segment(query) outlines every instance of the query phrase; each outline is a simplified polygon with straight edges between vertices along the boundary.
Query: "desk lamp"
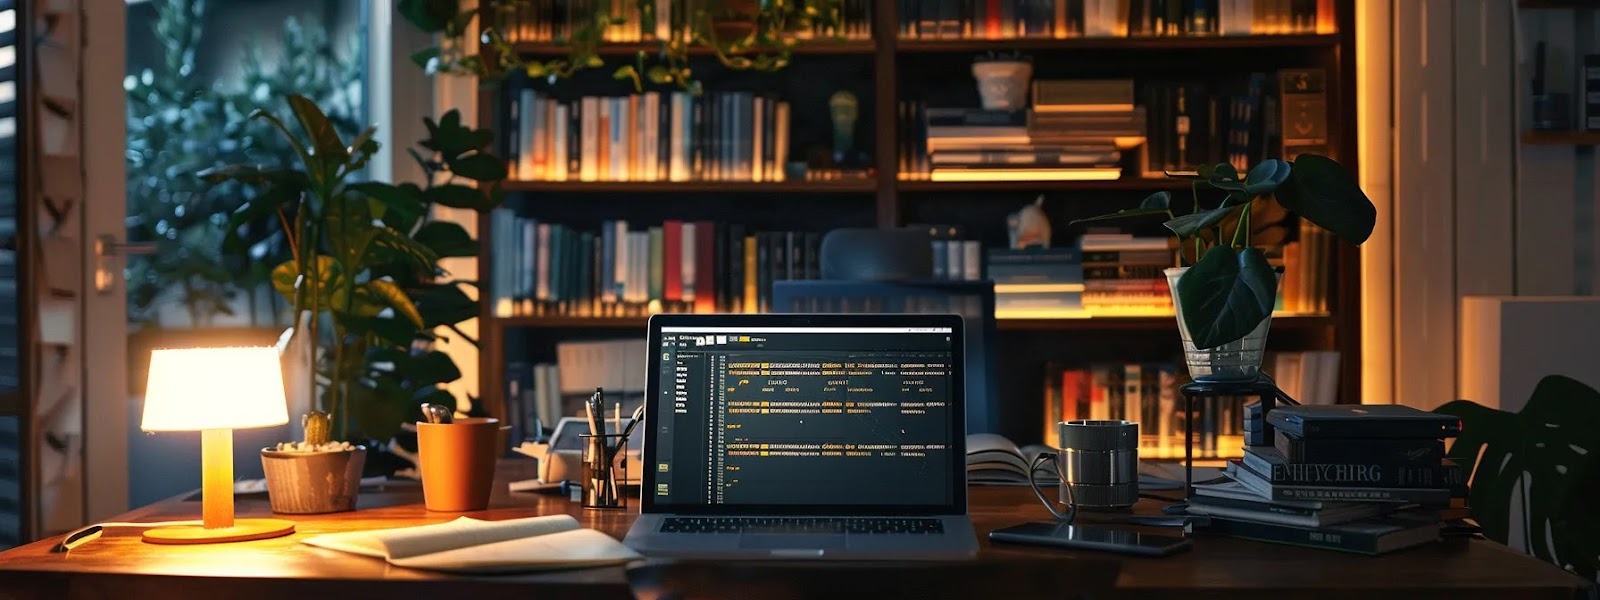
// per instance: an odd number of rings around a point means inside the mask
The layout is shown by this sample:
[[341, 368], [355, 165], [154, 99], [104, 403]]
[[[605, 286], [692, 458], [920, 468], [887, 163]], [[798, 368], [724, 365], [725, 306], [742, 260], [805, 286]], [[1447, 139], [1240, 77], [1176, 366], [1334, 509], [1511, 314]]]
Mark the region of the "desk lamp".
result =
[[287, 408], [278, 353], [271, 347], [238, 347], [234, 348], [157, 349], [152, 352], [141, 429], [147, 432], [200, 431], [202, 443], [202, 525], [169, 526], [145, 530], [143, 541], [158, 544], [201, 544], [265, 539], [293, 533], [294, 523], [279, 519], [234, 519], [232, 430], [287, 424]]

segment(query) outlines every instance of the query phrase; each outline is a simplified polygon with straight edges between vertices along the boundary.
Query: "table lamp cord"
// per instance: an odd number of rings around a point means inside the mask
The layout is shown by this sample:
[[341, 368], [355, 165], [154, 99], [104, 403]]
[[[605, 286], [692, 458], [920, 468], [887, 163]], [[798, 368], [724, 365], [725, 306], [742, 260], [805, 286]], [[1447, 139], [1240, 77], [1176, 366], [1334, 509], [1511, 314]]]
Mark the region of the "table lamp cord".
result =
[[202, 520], [178, 520], [176, 521], [146, 522], [105, 522], [88, 525], [77, 529], [63, 536], [62, 541], [52, 548], [52, 552], [60, 553], [69, 551], [99, 537], [102, 529], [112, 527], [123, 527], [146, 528], [187, 525], [202, 525]]

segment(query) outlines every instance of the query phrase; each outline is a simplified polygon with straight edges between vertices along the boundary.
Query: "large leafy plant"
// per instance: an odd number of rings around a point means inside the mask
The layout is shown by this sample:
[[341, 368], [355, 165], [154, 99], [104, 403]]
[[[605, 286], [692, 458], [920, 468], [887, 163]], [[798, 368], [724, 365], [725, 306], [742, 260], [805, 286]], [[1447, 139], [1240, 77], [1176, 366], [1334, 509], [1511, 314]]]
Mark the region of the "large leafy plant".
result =
[[175, 298], [187, 311], [190, 324], [203, 327], [219, 315], [233, 315], [241, 294], [268, 284], [268, 269], [255, 266], [289, 256], [277, 221], [266, 221], [242, 234], [251, 241], [250, 252], [231, 255], [219, 251], [229, 214], [256, 191], [235, 183], [209, 188], [205, 183], [182, 175], [204, 168], [242, 162], [276, 163], [292, 159], [292, 149], [275, 135], [266, 122], [247, 118], [252, 107], [269, 106], [284, 110], [282, 96], [291, 91], [310, 97], [324, 106], [336, 130], [347, 136], [359, 131], [359, 64], [353, 35], [334, 40], [320, 24], [291, 17], [284, 19], [277, 50], [267, 51], [251, 42], [237, 67], [239, 81], [231, 85], [198, 77], [199, 53], [208, 9], [205, 0], [156, 0], [153, 39], [161, 47], [160, 62], [126, 77], [128, 225], [130, 240], [156, 243], [158, 253], [128, 263], [130, 317], [142, 322], [155, 322], [158, 308]]
[[[1166, 228], [1180, 239], [1180, 258], [1189, 268], [1178, 280], [1176, 300], [1194, 344], [1200, 348], [1214, 348], [1243, 338], [1271, 314], [1276, 300], [1277, 276], [1264, 253], [1251, 245], [1251, 208], [1271, 195], [1288, 210], [1351, 243], [1360, 244], [1372, 234], [1377, 211], [1350, 174], [1334, 160], [1316, 154], [1301, 154], [1292, 162], [1269, 158], [1251, 169], [1243, 177], [1228, 163], [1201, 166], [1193, 175], [1168, 175], [1189, 180], [1195, 199], [1192, 213], [1174, 216], [1169, 192], [1160, 192], [1146, 198], [1138, 208], [1081, 220], [1075, 223], [1164, 216]], [[1221, 191], [1223, 196], [1207, 209], [1201, 190]], [[1225, 232], [1231, 223], [1232, 234]]]
[[[801, 31], [816, 30], [841, 32], [843, 0], [706, 0], [694, 3], [681, 30], [674, 32], [654, 53], [638, 52], [631, 63], [620, 65], [613, 73], [617, 79], [630, 80], [641, 89], [645, 80], [658, 84], [672, 84], [698, 94], [700, 87], [688, 65], [691, 47], [705, 48], [725, 67], [738, 70], [777, 71], [788, 65]], [[468, 52], [467, 31], [479, 12], [476, 8], [463, 9], [460, 0], [400, 0], [399, 13], [422, 31], [441, 35], [441, 44], [414, 53], [411, 60], [431, 73], [449, 73], [472, 76], [488, 81], [519, 71], [533, 78], [565, 78], [585, 68], [600, 68], [606, 64], [600, 52], [605, 30], [627, 23], [621, 15], [613, 13], [613, 4], [595, 2], [590, 13], [573, 18], [576, 25], [569, 39], [557, 40], [569, 49], [566, 57], [543, 60], [524, 57], [496, 26], [528, 4], [530, 0], [493, 0], [490, 11], [496, 22], [481, 26], [480, 41], [493, 52], [494, 63], [485, 62], [480, 55]], [[636, 2], [642, 31], [656, 30], [655, 0], [630, 0]]]
[[1514, 529], [1520, 532], [1518, 549], [1593, 580], [1600, 576], [1600, 511], [1596, 511], [1596, 494], [1600, 494], [1600, 392], [1566, 376], [1549, 376], [1540, 381], [1526, 404], [1517, 414], [1498, 410], [1461, 399], [1438, 407], [1435, 411], [1461, 418], [1463, 429], [1449, 450], [1449, 457], [1465, 468], [1473, 468], [1469, 499], [1472, 516], [1483, 526], [1486, 537], [1510, 545]]
[[[455, 325], [476, 316], [477, 306], [462, 290], [473, 281], [441, 281], [440, 258], [476, 256], [478, 243], [459, 225], [427, 218], [435, 205], [486, 211], [497, 205], [502, 197], [499, 184], [507, 175], [503, 161], [487, 152], [491, 134], [462, 125], [459, 113], [451, 110], [437, 122], [425, 119], [430, 136], [409, 152], [428, 175], [423, 185], [360, 181], [356, 177], [378, 148], [372, 127], [346, 142], [313, 100], [291, 95], [287, 102], [300, 129], [298, 134], [274, 114], [258, 110], [252, 117], [269, 123], [294, 150], [298, 165], [233, 165], [204, 173], [213, 182], [238, 181], [260, 191], [231, 216], [224, 245], [237, 252], [247, 243], [239, 234], [250, 224], [273, 219], [281, 223], [293, 256], [270, 271], [273, 287], [292, 303], [296, 314], [314, 315], [305, 329], [293, 333], [318, 341], [315, 375], [319, 410], [333, 414], [333, 435], [342, 438], [356, 433], [381, 440], [390, 438], [421, 402], [454, 405], [454, 398], [439, 386], [462, 376], [450, 356], [428, 346], [439, 327], [476, 344]], [[465, 179], [478, 182], [477, 188], [462, 184]]]

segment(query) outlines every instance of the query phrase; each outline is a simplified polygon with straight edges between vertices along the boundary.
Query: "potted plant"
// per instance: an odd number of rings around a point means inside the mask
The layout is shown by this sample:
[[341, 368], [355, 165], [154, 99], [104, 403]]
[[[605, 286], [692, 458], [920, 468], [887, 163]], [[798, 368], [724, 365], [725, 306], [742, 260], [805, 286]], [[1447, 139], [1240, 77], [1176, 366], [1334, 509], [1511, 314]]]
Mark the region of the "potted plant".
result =
[[[1139, 207], [1074, 222], [1090, 222], [1161, 215], [1167, 218], [1164, 226], [1179, 238], [1180, 267], [1166, 270], [1182, 338], [1185, 360], [1192, 378], [1201, 381], [1251, 380], [1258, 377], [1272, 312], [1276, 299], [1279, 275], [1261, 250], [1251, 245], [1251, 207], [1272, 195], [1281, 206], [1352, 244], [1364, 243], [1373, 230], [1377, 211], [1350, 173], [1334, 160], [1316, 154], [1301, 154], [1293, 162], [1269, 159], [1254, 167], [1242, 178], [1231, 164], [1203, 165], [1192, 175], [1173, 175], [1192, 182], [1195, 210], [1182, 216], [1173, 216], [1170, 194], [1161, 191], [1145, 199]], [[1203, 187], [1226, 193], [1214, 207], [1205, 209], [1199, 192]]]
[[982, 107], [986, 110], [1020, 110], [1027, 105], [1027, 94], [1033, 70], [1031, 58], [1013, 51], [1011, 52], [991, 52], [975, 59], [972, 68], [973, 76], [977, 81]]
[[[410, 152], [427, 175], [426, 186], [355, 180], [378, 146], [369, 127], [347, 145], [313, 101], [300, 96], [287, 99], [305, 139], [270, 113], [258, 111], [251, 116], [268, 121], [293, 147], [300, 161], [296, 168], [234, 165], [203, 173], [210, 182], [233, 180], [259, 187], [261, 191], [233, 214], [224, 243], [226, 251], [247, 251], [236, 234], [254, 219], [278, 219], [282, 224], [293, 257], [272, 269], [272, 286], [293, 304], [296, 324], [285, 336], [312, 350], [300, 354], [312, 364], [286, 363], [290, 386], [313, 390], [318, 412], [307, 416], [305, 441], [262, 450], [273, 507], [312, 506], [319, 511], [353, 509], [355, 493], [342, 494], [347, 487], [302, 481], [335, 473], [360, 474], [366, 451], [358, 444], [334, 441], [352, 439], [390, 440], [406, 420], [414, 420], [422, 403], [456, 406], [455, 398], [439, 386], [461, 377], [451, 357], [431, 347], [437, 328], [476, 344], [455, 325], [477, 315], [477, 304], [460, 289], [474, 281], [441, 281], [440, 258], [476, 256], [478, 244], [459, 224], [427, 219], [434, 205], [488, 211], [499, 204], [506, 165], [486, 150], [492, 134], [464, 126], [454, 110], [439, 120], [424, 119], [430, 135]], [[328, 502], [279, 502], [279, 493], [326, 495]], [[461, 184], [461, 179], [477, 180], [479, 188]]]
[[[844, 0], [710, 0], [685, 6], [674, 5], [673, 30], [654, 52], [638, 51], [632, 59], [617, 66], [613, 74], [617, 80], [631, 80], [641, 92], [646, 80], [653, 84], [674, 85], [698, 95], [701, 89], [689, 65], [692, 46], [708, 50], [723, 67], [738, 70], [777, 71], [788, 65], [801, 31], [832, 32], [833, 37], [843, 39]], [[581, 9], [573, 7], [566, 39], [556, 40], [568, 50], [566, 57], [536, 58], [519, 51], [503, 30], [508, 19], [515, 17], [521, 2], [503, 1], [489, 3], [489, 20], [480, 24], [478, 42], [493, 51], [483, 54], [471, 50], [470, 25], [479, 15], [479, 7], [465, 6], [461, 0], [401, 0], [396, 8], [401, 16], [425, 33], [440, 34], [439, 43], [412, 54], [411, 60], [431, 73], [453, 73], [493, 81], [519, 71], [533, 78], [566, 78], [583, 69], [602, 67], [607, 63], [600, 50], [608, 29], [628, 23], [624, 15], [613, 13], [614, 6], [603, 2]], [[641, 1], [638, 12], [640, 29], [653, 32], [658, 18], [653, 3]], [[484, 56], [494, 56], [494, 62], [483, 60]]]

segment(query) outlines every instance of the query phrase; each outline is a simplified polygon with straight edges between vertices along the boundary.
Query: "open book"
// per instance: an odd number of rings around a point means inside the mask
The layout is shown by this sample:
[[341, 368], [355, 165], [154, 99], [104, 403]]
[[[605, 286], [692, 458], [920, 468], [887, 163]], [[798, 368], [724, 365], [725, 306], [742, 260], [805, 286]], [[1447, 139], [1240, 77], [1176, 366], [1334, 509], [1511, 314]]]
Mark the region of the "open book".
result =
[[564, 569], [619, 564], [642, 557], [615, 539], [597, 530], [581, 528], [577, 520], [567, 514], [500, 521], [483, 521], [465, 517], [444, 523], [414, 527], [318, 535], [302, 541], [309, 545], [384, 559], [390, 564], [403, 567], [439, 571], [487, 573]]
[[[1019, 448], [1014, 442], [1000, 435], [989, 433], [968, 434], [966, 442], [967, 448], [966, 460], [968, 483], [979, 485], [1028, 485], [1027, 470], [1034, 459], [1041, 454], [1055, 454], [1055, 449], [1040, 445], [1031, 445]], [[1040, 467], [1036, 477], [1041, 485], [1055, 485], [1058, 477], [1054, 461], [1045, 461]]]

